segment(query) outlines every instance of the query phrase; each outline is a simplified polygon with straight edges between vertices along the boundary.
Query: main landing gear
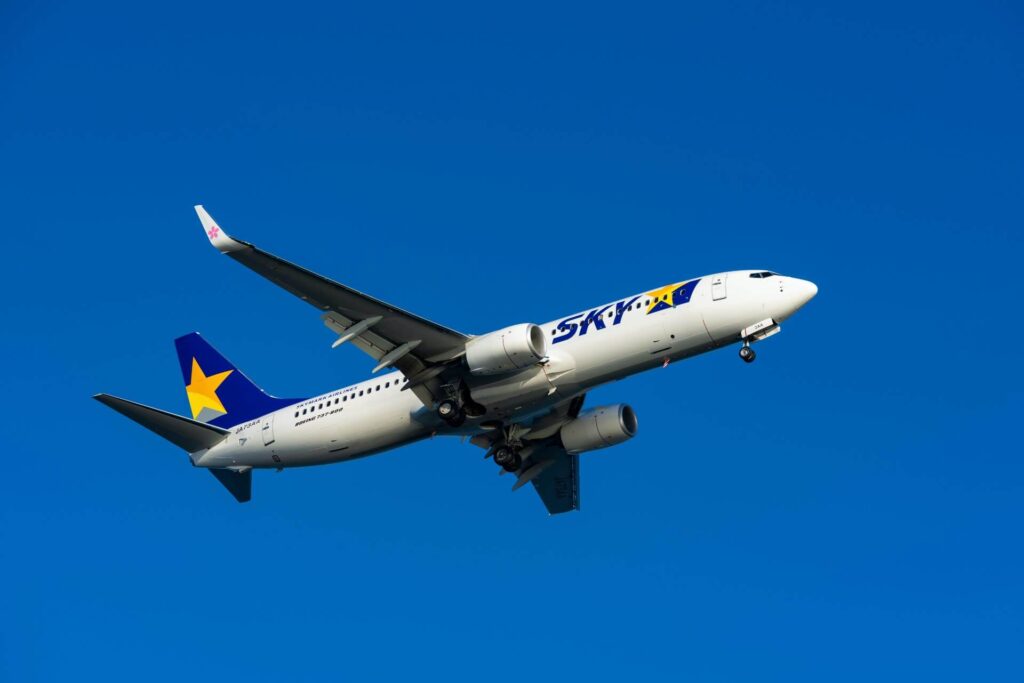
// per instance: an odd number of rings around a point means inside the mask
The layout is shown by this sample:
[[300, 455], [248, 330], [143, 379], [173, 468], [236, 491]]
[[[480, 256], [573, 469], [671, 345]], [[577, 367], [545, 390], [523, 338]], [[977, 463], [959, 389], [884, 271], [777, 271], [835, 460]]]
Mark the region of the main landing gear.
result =
[[466, 412], [454, 399], [445, 399], [440, 402], [437, 409], [438, 414], [444, 422], [450, 426], [455, 427], [462, 425], [466, 419]]
[[502, 428], [502, 432], [495, 444], [484, 458], [493, 457], [494, 462], [505, 471], [498, 474], [511, 473], [516, 473], [523, 469], [525, 460], [529, 459], [534, 449], [532, 445], [525, 443], [522, 437], [531, 430], [516, 424], [512, 424]]
[[744, 341], [743, 345], [739, 351], [739, 355], [742, 360], [747, 363], [752, 363], [756, 358], [756, 352], [751, 347], [749, 341]]
[[486, 412], [486, 408], [473, 400], [467, 387], [461, 384], [445, 384], [441, 388], [444, 397], [437, 405], [437, 415], [450, 427], [459, 427], [466, 421], [467, 417], [482, 417]]
[[509, 472], [515, 472], [519, 470], [522, 465], [522, 459], [518, 449], [505, 445], [498, 447], [493, 454], [494, 461], [505, 470]]

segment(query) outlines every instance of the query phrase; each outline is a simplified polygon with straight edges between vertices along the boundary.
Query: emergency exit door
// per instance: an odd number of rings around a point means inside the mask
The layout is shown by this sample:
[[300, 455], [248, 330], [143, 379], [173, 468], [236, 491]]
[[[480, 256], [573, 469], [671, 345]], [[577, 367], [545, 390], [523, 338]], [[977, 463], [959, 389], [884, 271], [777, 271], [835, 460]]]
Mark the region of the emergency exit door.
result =
[[713, 276], [711, 284], [712, 299], [715, 301], [725, 299], [727, 295], [726, 284], [727, 275], [723, 274]]

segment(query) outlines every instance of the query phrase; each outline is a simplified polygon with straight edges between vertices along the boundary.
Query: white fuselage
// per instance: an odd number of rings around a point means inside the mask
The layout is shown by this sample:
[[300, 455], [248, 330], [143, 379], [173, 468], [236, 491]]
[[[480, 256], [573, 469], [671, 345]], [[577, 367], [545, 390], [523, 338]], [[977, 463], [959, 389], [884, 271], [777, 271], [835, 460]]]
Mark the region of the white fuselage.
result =
[[[807, 281], [776, 275], [757, 277], [762, 271], [736, 271], [699, 278], [680, 303], [679, 290], [694, 280], [631, 296], [542, 325], [548, 339], [549, 357], [545, 363], [506, 375], [470, 378], [469, 386], [473, 399], [489, 409], [485, 420], [524, 421], [573, 396], [618, 379], [740, 341], [742, 331], [766, 320], [781, 323], [815, 295], [816, 287]], [[474, 434], [482, 429], [472, 421], [457, 429], [447, 425], [411, 391], [401, 389], [405, 381], [401, 373], [391, 373], [306, 400], [232, 428], [232, 435], [215, 447], [192, 455], [194, 464], [204, 467], [278, 468], [322, 464], [363, 457], [437, 434]]]

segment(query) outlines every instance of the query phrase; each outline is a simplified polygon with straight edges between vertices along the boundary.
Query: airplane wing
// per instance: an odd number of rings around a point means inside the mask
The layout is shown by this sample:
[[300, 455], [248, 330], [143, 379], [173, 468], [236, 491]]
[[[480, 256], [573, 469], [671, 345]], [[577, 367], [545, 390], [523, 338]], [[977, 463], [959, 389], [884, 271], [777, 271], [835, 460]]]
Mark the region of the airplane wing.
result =
[[378, 362], [373, 372], [393, 366], [399, 370], [409, 379], [410, 387], [424, 403], [431, 403], [435, 389], [431, 380], [444, 370], [445, 364], [460, 357], [470, 337], [418, 316], [282, 259], [225, 233], [200, 204], [195, 209], [211, 243], [220, 251], [322, 311], [325, 325], [340, 335], [334, 346], [350, 341]]
[[535, 466], [544, 468], [530, 481], [550, 514], [554, 515], [579, 509], [579, 456], [567, 453], [564, 449], [558, 446], [548, 446], [533, 454], [531, 459], [539, 463]]

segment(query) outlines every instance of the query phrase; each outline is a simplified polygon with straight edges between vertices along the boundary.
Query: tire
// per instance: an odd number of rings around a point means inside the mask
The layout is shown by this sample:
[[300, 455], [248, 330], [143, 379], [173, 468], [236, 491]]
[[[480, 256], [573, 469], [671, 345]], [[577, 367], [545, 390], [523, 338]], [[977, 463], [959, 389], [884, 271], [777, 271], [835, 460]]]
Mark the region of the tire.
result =
[[457, 406], [452, 400], [444, 400], [439, 405], [437, 411], [439, 416], [447, 421], [451, 419], [457, 413]]
[[506, 446], [501, 446], [497, 449], [496, 449], [493, 456], [495, 463], [502, 467], [507, 469], [507, 467], [512, 461], [515, 455], [514, 451], [510, 448]]
[[522, 464], [522, 459], [518, 452], [513, 451], [512, 455], [512, 459], [510, 463], [504, 466], [507, 472], [513, 473], [517, 471], [521, 468]]

